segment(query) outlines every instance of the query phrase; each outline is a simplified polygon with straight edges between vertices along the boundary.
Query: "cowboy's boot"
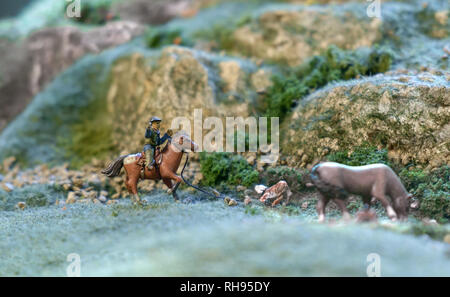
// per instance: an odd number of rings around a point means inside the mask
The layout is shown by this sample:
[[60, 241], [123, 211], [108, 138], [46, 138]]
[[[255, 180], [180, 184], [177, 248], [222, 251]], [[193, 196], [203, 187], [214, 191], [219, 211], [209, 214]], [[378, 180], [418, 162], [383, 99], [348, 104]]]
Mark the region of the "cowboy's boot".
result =
[[151, 148], [150, 150], [145, 151], [146, 165], [149, 170], [151, 170], [153, 169], [154, 161], [154, 152]]
[[151, 152], [152, 154], [151, 150], [147, 150], [143, 153], [145, 153], [145, 166], [149, 169], [150, 169], [150, 165], [152, 161], [151, 158], [152, 160]]

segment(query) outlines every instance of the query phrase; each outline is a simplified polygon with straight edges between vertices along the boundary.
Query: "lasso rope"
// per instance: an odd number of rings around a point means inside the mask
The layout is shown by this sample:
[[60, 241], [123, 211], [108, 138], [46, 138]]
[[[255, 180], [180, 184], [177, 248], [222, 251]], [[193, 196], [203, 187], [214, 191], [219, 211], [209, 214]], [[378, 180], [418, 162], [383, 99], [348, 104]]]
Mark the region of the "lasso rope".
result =
[[[186, 155], [186, 159], [185, 163], [181, 172], [181, 176], [184, 182], [189, 186], [193, 188], [206, 194], [214, 197], [215, 198], [220, 198], [221, 195], [219, 195], [219, 197], [212, 193], [208, 192], [205, 190], [199, 187], [195, 186], [190, 183], [184, 178], [183, 173], [187, 165], [189, 159], [188, 154], [187, 152]], [[183, 153], [185, 153], [184, 151]]]

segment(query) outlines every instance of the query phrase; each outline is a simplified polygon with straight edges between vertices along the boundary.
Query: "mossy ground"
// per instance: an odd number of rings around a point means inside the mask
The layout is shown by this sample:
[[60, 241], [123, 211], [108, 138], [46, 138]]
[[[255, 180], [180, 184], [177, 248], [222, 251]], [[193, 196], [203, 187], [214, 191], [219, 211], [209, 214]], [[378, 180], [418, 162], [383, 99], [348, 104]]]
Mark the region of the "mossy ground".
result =
[[[111, 275], [116, 276], [322, 276], [366, 276], [368, 253], [378, 253], [381, 258], [381, 275], [386, 276], [450, 276], [450, 251], [448, 245], [424, 236], [417, 237], [400, 231], [409, 229], [407, 223], [378, 229], [372, 225], [336, 224], [328, 226], [311, 223], [316, 217], [305, 212], [288, 214], [279, 210], [268, 209], [261, 206], [260, 212], [251, 214], [242, 206], [228, 207], [221, 201], [201, 201], [191, 204], [175, 203], [171, 197], [161, 192], [143, 196], [150, 204], [143, 208], [133, 207], [128, 199], [122, 200], [117, 205], [75, 204], [64, 207], [52, 205], [37, 207], [30, 207], [23, 211], [1, 211], [0, 234], [0, 253], [7, 256], [0, 258], [0, 275], [65, 276], [68, 265], [67, 256], [73, 252], [81, 256], [81, 276]], [[183, 192], [183, 198], [193, 196], [187, 192]]]
[[389, 50], [379, 48], [371, 49], [360, 49], [356, 51], [348, 51], [342, 50], [334, 46], [330, 46], [322, 55], [318, 55], [313, 57], [298, 67], [288, 68], [284, 70], [285, 74], [273, 76], [273, 85], [267, 92], [264, 99], [264, 103], [260, 108], [261, 113], [267, 116], [272, 116], [280, 117], [281, 122], [286, 116], [297, 104], [300, 100], [315, 90], [333, 82], [352, 79], [363, 76], [368, 76], [385, 72], [391, 67], [392, 59], [392, 55]]

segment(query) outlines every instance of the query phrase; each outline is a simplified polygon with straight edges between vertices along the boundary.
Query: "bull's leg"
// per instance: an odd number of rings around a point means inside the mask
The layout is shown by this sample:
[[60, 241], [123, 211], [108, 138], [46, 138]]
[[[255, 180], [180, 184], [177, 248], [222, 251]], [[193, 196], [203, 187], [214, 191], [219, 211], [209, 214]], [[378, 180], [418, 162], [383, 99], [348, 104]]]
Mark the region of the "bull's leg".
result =
[[323, 222], [325, 221], [325, 208], [329, 201], [330, 200], [323, 195], [324, 194], [319, 194], [319, 200], [316, 206], [316, 209], [318, 213], [318, 222], [322, 223]]
[[396, 221], [397, 219], [397, 215], [396, 213], [389, 202], [389, 201], [385, 195], [378, 194], [376, 195], [372, 195], [381, 202], [386, 211], [387, 215], [392, 221]]
[[346, 206], [346, 202], [344, 200], [337, 198], [336, 198], [332, 201], [334, 201], [341, 211], [342, 213], [342, 217], [344, 221], [348, 221], [351, 220], [351, 216]]
[[[408, 213], [407, 213], [402, 205], [403, 205], [402, 200], [407, 198], [401, 197], [397, 197], [393, 199], [393, 205], [395, 211], [396, 211], [399, 220], [404, 221], [408, 219]], [[407, 201], [406, 203], [408, 206], [406, 207], [410, 207], [409, 206]]]
[[374, 185], [371, 192], [372, 197], [373, 197], [379, 200], [382, 204], [386, 211], [387, 215], [390, 219], [394, 221], [397, 220], [397, 215], [388, 199], [388, 198], [385, 194], [386, 184], [384, 180], [380, 179], [374, 184]]

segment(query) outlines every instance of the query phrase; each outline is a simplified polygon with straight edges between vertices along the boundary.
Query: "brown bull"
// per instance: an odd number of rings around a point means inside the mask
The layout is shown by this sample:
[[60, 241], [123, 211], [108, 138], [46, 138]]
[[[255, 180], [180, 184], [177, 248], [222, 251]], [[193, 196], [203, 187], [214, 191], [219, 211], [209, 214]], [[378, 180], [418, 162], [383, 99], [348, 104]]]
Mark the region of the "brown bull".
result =
[[[351, 217], [346, 207], [345, 202], [349, 194], [353, 194], [360, 195], [367, 206], [370, 206], [372, 198], [380, 201], [386, 210], [388, 216], [391, 220], [402, 219], [406, 219], [409, 211], [409, 205], [412, 195], [408, 193], [398, 177], [391, 168], [383, 164], [375, 164], [363, 166], [349, 166], [332, 162], [325, 162], [314, 166], [311, 172], [311, 178], [312, 182], [317, 188], [320, 194], [317, 210], [320, 222], [325, 221], [325, 208], [328, 202], [332, 199], [342, 211], [345, 220]], [[392, 208], [389, 197], [393, 204]]]

